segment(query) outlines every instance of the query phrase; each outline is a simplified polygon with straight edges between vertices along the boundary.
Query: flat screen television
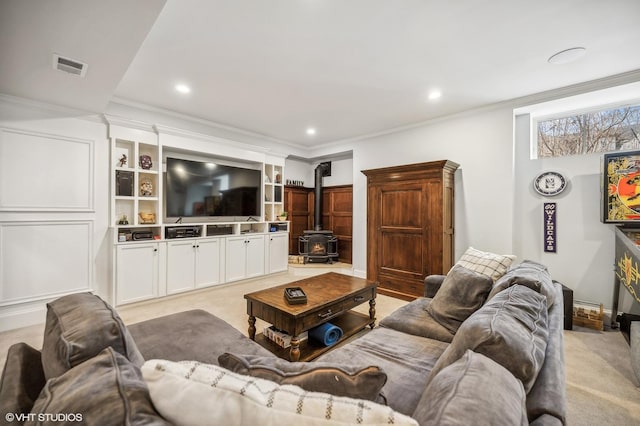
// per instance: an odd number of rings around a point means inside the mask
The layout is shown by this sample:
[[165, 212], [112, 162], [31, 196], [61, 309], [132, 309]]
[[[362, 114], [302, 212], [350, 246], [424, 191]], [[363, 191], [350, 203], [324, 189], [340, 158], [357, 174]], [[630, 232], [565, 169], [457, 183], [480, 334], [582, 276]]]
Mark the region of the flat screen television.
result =
[[166, 170], [164, 176], [164, 193], [165, 221], [170, 223], [184, 220], [194, 222], [202, 222], [219, 220], [238, 221], [258, 219], [261, 215], [261, 204], [262, 171], [256, 168], [234, 166], [218, 161], [203, 160], [199, 161], [177, 158], [166, 156]]

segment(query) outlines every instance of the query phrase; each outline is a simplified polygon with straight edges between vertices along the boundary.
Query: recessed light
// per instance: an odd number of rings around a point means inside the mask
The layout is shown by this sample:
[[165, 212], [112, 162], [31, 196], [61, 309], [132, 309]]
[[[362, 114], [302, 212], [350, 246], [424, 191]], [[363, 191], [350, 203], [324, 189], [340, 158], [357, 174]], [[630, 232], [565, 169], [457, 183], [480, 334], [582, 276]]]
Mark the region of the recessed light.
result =
[[577, 60], [586, 54], [586, 48], [582, 47], [574, 47], [556, 53], [548, 58], [548, 62], [555, 65], [568, 63], [573, 62]]
[[428, 95], [428, 99], [430, 100], [434, 100], [438, 99], [442, 96], [442, 92], [441, 92], [438, 90], [432, 90]]
[[177, 84], [175, 87], [176, 90], [181, 93], [186, 94], [190, 93], [191, 91], [190, 87], [185, 84]]
[[316, 133], [316, 129], [314, 128], [308, 128], [306, 131], [307, 135], [315, 135]]

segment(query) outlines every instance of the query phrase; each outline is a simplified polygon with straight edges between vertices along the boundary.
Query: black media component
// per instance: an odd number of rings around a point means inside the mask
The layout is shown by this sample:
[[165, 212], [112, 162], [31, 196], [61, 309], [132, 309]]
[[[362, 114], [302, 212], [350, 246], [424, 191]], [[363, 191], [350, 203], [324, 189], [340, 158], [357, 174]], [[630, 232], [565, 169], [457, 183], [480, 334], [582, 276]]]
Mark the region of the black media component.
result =
[[153, 233], [149, 231], [137, 231], [132, 233], [132, 239], [136, 241], [143, 240], [149, 240], [153, 239]]
[[229, 235], [233, 234], [233, 227], [228, 225], [208, 225], [206, 229], [206, 236], [225, 235]]
[[169, 239], [182, 238], [187, 238], [200, 237], [201, 233], [201, 226], [174, 226], [172, 227], [167, 227], [165, 230], [165, 238]]

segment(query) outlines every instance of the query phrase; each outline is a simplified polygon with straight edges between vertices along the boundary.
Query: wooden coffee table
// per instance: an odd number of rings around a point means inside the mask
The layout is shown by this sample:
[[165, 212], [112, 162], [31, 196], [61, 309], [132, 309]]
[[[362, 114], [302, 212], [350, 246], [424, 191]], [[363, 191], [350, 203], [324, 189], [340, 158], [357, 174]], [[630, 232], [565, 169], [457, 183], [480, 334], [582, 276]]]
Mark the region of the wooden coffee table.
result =
[[[330, 272], [283, 285], [247, 294], [243, 297], [247, 300], [247, 308], [249, 327], [249, 337], [278, 356], [293, 361], [307, 361], [315, 358], [333, 347], [316, 346], [308, 341], [299, 342], [298, 336], [303, 332], [329, 321], [343, 330], [342, 340], [358, 332], [368, 326], [375, 327], [375, 303], [377, 283], [359, 278], [333, 272]], [[261, 333], [256, 335], [256, 318], [260, 318], [292, 336], [290, 348], [282, 348], [272, 342]], [[307, 304], [288, 304], [284, 296], [284, 290], [288, 287], [301, 287], [307, 296]], [[366, 301], [370, 302], [369, 316], [350, 310]]]

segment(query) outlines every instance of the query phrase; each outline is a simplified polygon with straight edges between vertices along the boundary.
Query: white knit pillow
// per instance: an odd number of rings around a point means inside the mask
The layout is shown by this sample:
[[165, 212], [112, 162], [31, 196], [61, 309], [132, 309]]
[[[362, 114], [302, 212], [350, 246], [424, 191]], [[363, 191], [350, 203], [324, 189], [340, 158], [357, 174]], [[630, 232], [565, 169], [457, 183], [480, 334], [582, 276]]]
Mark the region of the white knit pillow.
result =
[[295, 385], [281, 385], [268, 380], [237, 374], [217, 365], [204, 364], [194, 361], [175, 362], [163, 360], [148, 360], [142, 367], [143, 376], [148, 386], [153, 405], [164, 418], [175, 425], [223, 424], [228, 425], [286, 425], [295, 424], [314, 425], [351, 425], [355, 424], [378, 425], [419, 425], [415, 420], [390, 408], [370, 401], [336, 396], [318, 392], [308, 392]]
[[469, 247], [463, 255], [458, 261], [457, 264], [461, 266], [492, 278], [494, 282], [503, 275], [505, 274], [511, 264], [517, 257], [513, 255], [500, 255], [488, 252], [485, 252]]

